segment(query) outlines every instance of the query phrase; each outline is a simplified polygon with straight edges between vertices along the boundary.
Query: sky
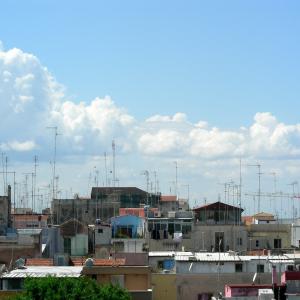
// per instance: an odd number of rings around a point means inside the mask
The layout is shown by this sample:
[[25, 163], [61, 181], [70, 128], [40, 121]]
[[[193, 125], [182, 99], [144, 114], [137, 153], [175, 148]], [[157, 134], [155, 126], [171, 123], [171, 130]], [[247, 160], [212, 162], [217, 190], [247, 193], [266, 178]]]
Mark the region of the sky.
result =
[[[4, 157], [8, 157], [8, 170], [17, 172], [19, 199], [26, 203], [22, 196], [26, 191], [24, 173], [33, 172], [33, 156], [38, 155], [37, 185], [42, 191], [50, 183], [53, 158], [53, 131], [46, 127], [57, 126], [57, 171], [61, 197], [69, 197], [73, 193], [88, 194], [91, 186], [97, 182], [101, 185], [111, 178], [112, 160], [111, 139], [116, 141], [116, 175], [121, 185], [136, 185], [146, 190], [145, 170], [149, 171], [152, 190], [156, 189], [155, 176], [159, 182], [160, 192], [175, 193], [175, 160], [178, 167], [177, 190], [181, 197], [189, 196], [191, 205], [199, 205], [206, 201], [225, 200], [224, 183], [233, 181], [239, 185], [239, 164], [242, 159], [243, 205], [249, 214], [255, 212], [256, 199], [248, 195], [258, 193], [258, 169], [247, 165], [262, 164], [262, 192], [267, 193], [278, 192], [291, 193], [292, 188], [289, 184], [299, 179], [300, 127], [298, 108], [300, 87], [299, 33], [300, 25], [298, 1], [53, 1], [9, 1], [1, 2], [0, 19], [0, 94], [1, 116], [0, 146]], [[282, 204], [277, 198], [262, 198], [261, 208], [280, 212]], [[237, 203], [238, 199], [227, 195], [228, 202]], [[286, 217], [292, 209], [291, 202], [285, 212]], [[104, 152], [107, 152], [107, 173], [105, 167]], [[31, 179], [27, 177], [29, 190]]]

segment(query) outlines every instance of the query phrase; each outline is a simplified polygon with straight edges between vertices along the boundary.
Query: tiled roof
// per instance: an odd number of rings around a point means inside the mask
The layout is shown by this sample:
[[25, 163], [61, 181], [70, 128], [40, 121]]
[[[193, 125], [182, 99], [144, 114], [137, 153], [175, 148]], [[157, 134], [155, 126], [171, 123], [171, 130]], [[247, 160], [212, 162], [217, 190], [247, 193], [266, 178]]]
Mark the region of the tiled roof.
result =
[[116, 266], [125, 265], [125, 259], [123, 258], [118, 258], [116, 259], [94, 259], [94, 266]]
[[77, 266], [83, 266], [86, 260], [86, 258], [82, 257], [84, 258], [79, 257], [73, 258], [75, 257], [71, 257], [71, 261], [72, 265]]
[[50, 259], [44, 258], [27, 258], [26, 261], [26, 266], [51, 266], [55, 265], [53, 263], [53, 259], [49, 258]]
[[[103, 259], [93, 258], [93, 266], [116, 266], [125, 265], [126, 260], [125, 258], [109, 259]], [[72, 264], [75, 266], [84, 266], [85, 264], [86, 258], [71, 258]]]

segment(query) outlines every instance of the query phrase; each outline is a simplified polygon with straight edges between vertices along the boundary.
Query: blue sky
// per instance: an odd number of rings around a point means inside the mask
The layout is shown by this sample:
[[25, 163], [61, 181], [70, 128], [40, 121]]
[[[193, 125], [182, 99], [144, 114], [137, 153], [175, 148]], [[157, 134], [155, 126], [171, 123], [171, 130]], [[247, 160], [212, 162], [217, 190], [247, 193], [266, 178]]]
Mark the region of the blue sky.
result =
[[118, 105], [122, 106], [139, 119], [158, 113], [163, 114], [173, 114], [179, 111], [185, 112], [193, 122], [204, 119], [217, 126], [232, 128], [250, 124], [256, 111], [270, 111], [283, 121], [295, 123], [298, 119], [297, 106], [300, 87], [298, 83], [300, 69], [299, 50], [299, 1], [293, 1], [192, 1], [29, 1], [5, 1], [0, 12], [0, 36], [6, 48], [20, 47], [25, 51], [35, 54], [67, 89], [67, 94], [75, 101], [92, 99], [97, 96], [110, 95]]
[[[256, 170], [245, 166], [259, 161], [263, 167], [262, 185], [265, 192], [273, 191], [272, 172], [276, 172], [280, 191], [290, 190], [288, 184], [298, 179], [300, 172], [300, 123], [298, 109], [300, 86], [300, 40], [299, 1], [72, 1], [21, 1], [11, 0], [1, 2], [0, 17], [0, 41], [4, 44], [0, 54], [0, 127], [7, 129], [0, 132], [0, 148], [10, 159], [10, 169], [19, 170], [18, 182], [23, 183], [22, 173], [31, 171], [33, 156], [39, 155], [39, 185], [46, 185], [51, 181], [52, 138], [46, 126], [58, 126], [61, 134], [58, 141], [58, 170], [61, 180], [60, 187], [64, 194], [71, 190], [85, 195], [89, 191], [88, 177], [98, 168], [103, 180], [103, 152], [108, 152], [108, 164], [111, 169], [111, 139], [116, 139], [118, 176], [122, 185], [135, 185], [145, 188], [145, 178], [140, 174], [145, 169], [159, 174], [161, 190], [166, 193], [174, 189], [174, 161], [178, 162], [181, 194], [186, 194], [186, 184], [190, 185], [191, 201], [199, 204], [205, 197], [214, 200], [224, 192], [221, 183], [239, 180], [239, 157], [243, 159], [244, 190], [255, 192], [257, 188]], [[253, 203], [245, 201], [245, 206], [252, 207]]]

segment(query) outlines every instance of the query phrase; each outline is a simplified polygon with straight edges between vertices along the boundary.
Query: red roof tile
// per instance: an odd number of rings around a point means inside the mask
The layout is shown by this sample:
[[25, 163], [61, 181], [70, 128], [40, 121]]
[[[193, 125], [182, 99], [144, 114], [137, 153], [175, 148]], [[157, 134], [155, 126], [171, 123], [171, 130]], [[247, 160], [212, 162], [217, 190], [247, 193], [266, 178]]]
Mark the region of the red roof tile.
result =
[[52, 266], [54, 265], [53, 260], [54, 259], [48, 258], [50, 259], [42, 258], [27, 258], [26, 261], [26, 266]]
[[[108, 259], [103, 259], [93, 258], [93, 265], [96, 266], [116, 266], [125, 265], [126, 258], [122, 258], [112, 259], [114, 258]], [[75, 266], [81, 266], [85, 265], [86, 258], [71, 258], [72, 264]]]
[[94, 259], [94, 266], [112, 266], [125, 265], [125, 259], [123, 258], [119, 258], [117, 259]]

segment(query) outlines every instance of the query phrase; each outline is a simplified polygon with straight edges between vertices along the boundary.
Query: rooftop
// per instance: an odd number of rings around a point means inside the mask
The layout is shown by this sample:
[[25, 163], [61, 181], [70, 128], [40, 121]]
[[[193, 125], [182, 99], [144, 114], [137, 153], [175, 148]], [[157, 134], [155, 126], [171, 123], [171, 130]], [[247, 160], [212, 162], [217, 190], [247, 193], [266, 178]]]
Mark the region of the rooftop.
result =
[[162, 195], [160, 200], [163, 202], [176, 202], [177, 200], [177, 196], [175, 195]]
[[7, 273], [2, 274], [1, 278], [16, 278], [37, 277], [45, 277], [49, 276], [62, 277], [80, 277], [82, 269], [82, 266], [28, 266], [30, 267], [25, 267], [21, 269], [16, 269], [11, 271]]
[[[99, 259], [95, 258], [94, 260], [93, 258], [93, 266], [121, 266], [125, 265], [125, 261], [126, 262], [125, 258], [109, 259]], [[71, 260], [74, 266], [84, 266], [85, 264], [86, 259], [80, 258], [71, 258]]]
[[196, 211], [206, 209], [210, 209], [227, 210], [240, 210], [241, 212], [244, 211], [242, 208], [218, 201], [217, 202], [211, 203], [196, 207], [192, 210]]
[[27, 258], [26, 261], [26, 266], [53, 266], [53, 259], [49, 258], [50, 259], [46, 258]]
[[238, 255], [233, 252], [227, 252], [223, 253], [215, 252], [187, 252], [165, 251], [154, 251], [149, 253], [149, 257], [173, 257], [177, 261], [189, 261], [208, 262], [225, 261], [229, 262], [242, 261], [266, 260], [272, 263], [283, 263], [290, 264], [295, 263], [293, 259], [300, 258], [300, 254], [291, 255], [286, 255], [276, 256], [274, 255], [270, 256], [264, 255], [266, 256], [255, 256], [251, 255], [245, 256]]

